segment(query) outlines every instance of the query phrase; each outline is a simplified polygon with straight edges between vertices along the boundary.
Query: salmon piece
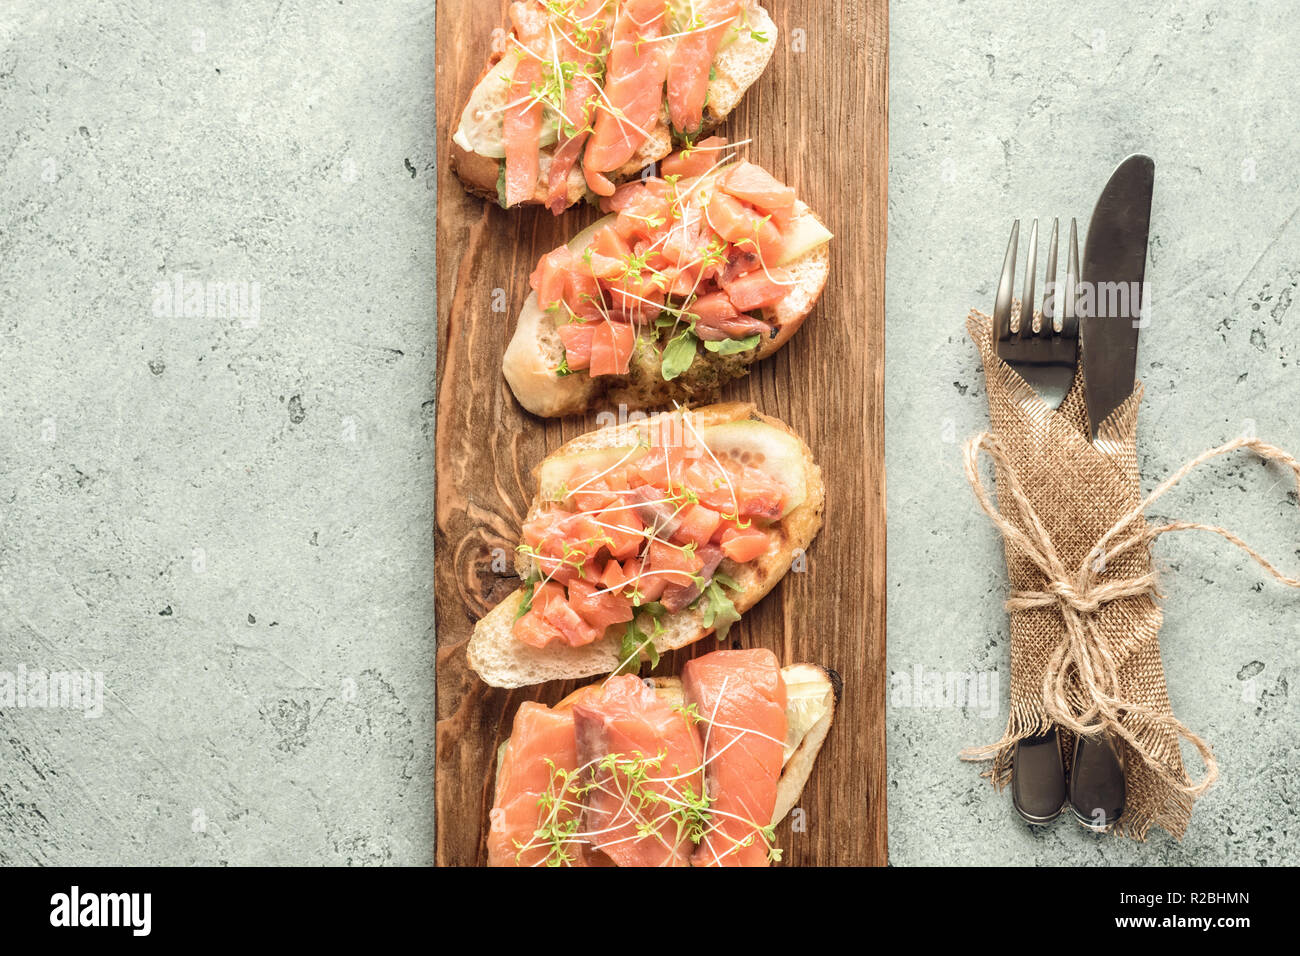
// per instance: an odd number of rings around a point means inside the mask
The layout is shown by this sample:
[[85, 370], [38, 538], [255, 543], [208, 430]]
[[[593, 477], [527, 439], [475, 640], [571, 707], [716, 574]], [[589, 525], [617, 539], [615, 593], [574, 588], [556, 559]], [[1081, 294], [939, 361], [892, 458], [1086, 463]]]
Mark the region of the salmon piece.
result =
[[671, 56], [666, 77], [670, 120], [676, 131], [688, 135], [699, 131], [703, 121], [703, 113], [713, 61], [720, 42], [740, 11], [740, 0], [694, 0], [696, 22], [684, 26]]
[[[572, 494], [572, 498], [580, 511], [594, 515], [598, 523], [603, 519], [597, 513], [619, 502], [620, 496], [610, 489], [604, 481], [589, 482], [582, 485], [582, 490], [576, 491]], [[609, 534], [609, 529], [601, 528], [604, 533]]]
[[[692, 721], [656, 695], [653, 689], [631, 674], [607, 679], [598, 696], [590, 695], [573, 707], [577, 760], [582, 765], [591, 764], [593, 788], [586, 794], [582, 828], [586, 839], [618, 866], [687, 866], [693, 849], [691, 829], [699, 820], [681, 805], [697, 806], [702, 792], [701, 739]], [[628, 769], [645, 771], [641, 782], [629, 781]], [[612, 756], [613, 766], [600, 766]]]
[[719, 341], [735, 338], [743, 338], [757, 333], [763, 336], [770, 334], [771, 326], [760, 320], [740, 313], [726, 293], [716, 292], [701, 296], [689, 307], [689, 314], [696, 316], [696, 334], [704, 341]]
[[561, 246], [542, 257], [529, 279], [530, 285], [537, 294], [540, 307], [546, 311], [563, 300], [569, 284], [569, 274], [573, 267], [573, 255], [567, 246]]
[[782, 236], [768, 215], [760, 216], [755, 210], [729, 194], [719, 190], [712, 193], [707, 208], [707, 220], [712, 229], [729, 242], [736, 244], [743, 251], [756, 252], [766, 264], [774, 266], [779, 262], [783, 246]]
[[692, 583], [685, 585], [671, 585], [665, 588], [659, 600], [670, 613], [677, 613], [689, 606], [702, 593], [704, 586], [713, 576], [724, 555], [719, 547], [706, 543], [698, 548], [697, 554], [703, 563], [698, 573], [701, 583]]
[[568, 271], [564, 301], [573, 314], [588, 319], [596, 318], [602, 316], [603, 298], [598, 281], [581, 259], [576, 259]]
[[740, 314], [725, 293], [717, 292], [698, 297], [689, 307], [688, 314], [694, 316], [698, 324], [706, 326], [716, 326], [724, 322], [738, 318]]
[[650, 177], [643, 180], [639, 179], [622, 184], [609, 196], [601, 199], [600, 204], [604, 212], [620, 212], [648, 195], [658, 199], [671, 200], [671, 193], [666, 182], [660, 178]]
[[557, 326], [556, 331], [565, 347], [565, 361], [568, 369], [575, 371], [589, 368], [591, 361], [593, 334], [596, 326], [585, 323], [571, 323]]
[[670, 585], [691, 586], [693, 576], [699, 573], [704, 563], [696, 549], [689, 549], [654, 538], [648, 542], [649, 566]]
[[721, 475], [715, 465], [701, 461], [688, 467], [682, 481], [696, 492], [699, 502], [723, 515], [724, 519], [732, 517], [774, 520], [784, 514], [785, 495], [783, 490], [762, 472], [748, 467], [725, 469]]
[[[556, 832], [573, 825], [579, 816], [577, 809], [557, 804], [553, 811], [538, 804], [545, 795], [560, 797], [560, 783], [556, 771], [574, 772], [578, 766], [574, 714], [570, 711], [557, 712], [533, 701], [520, 705], [497, 778], [495, 805], [490, 812], [490, 826], [487, 840], [489, 864], [493, 866], [587, 865], [585, 847], [577, 840], [560, 842], [558, 846], [535, 837], [535, 832], [545, 824], [553, 825]], [[567, 800], [576, 802], [576, 796], [570, 793]]]
[[511, 4], [510, 16], [520, 47], [520, 59], [512, 75], [503, 125], [506, 169], [505, 176], [506, 205], [510, 206], [528, 200], [534, 195], [540, 174], [540, 138], [544, 115], [544, 104], [533, 99], [533, 90], [543, 85], [548, 30], [546, 12], [536, 0], [521, 1]]
[[681, 299], [685, 299], [693, 295], [700, 289], [704, 282], [704, 277], [699, 265], [688, 265], [682, 269], [671, 265], [660, 270], [670, 279], [667, 291], [669, 295]]
[[738, 528], [730, 527], [724, 530], [720, 541], [722, 550], [726, 557], [741, 564], [752, 561], [766, 553], [771, 543], [767, 533], [751, 525], [749, 528]]
[[624, 575], [629, 584], [639, 597], [642, 604], [659, 600], [669, 584], [668, 575], [653, 572], [647, 561], [635, 556], [624, 563]]
[[732, 249], [729, 259], [718, 275], [719, 285], [725, 288], [728, 284], [741, 276], [762, 268], [762, 262], [756, 251], [743, 249]]
[[757, 518], [770, 521], [775, 520], [784, 514], [785, 506], [785, 492], [764, 474], [747, 467], [735, 482], [736, 492], [739, 503], [739, 517], [744, 518]]
[[718, 188], [730, 195], [759, 209], [772, 216], [774, 224], [784, 233], [788, 228], [793, 215], [796, 198], [794, 190], [782, 183], [761, 167], [748, 161], [742, 161], [722, 172], [718, 179]]
[[635, 328], [626, 322], [603, 321], [595, 324], [591, 344], [591, 353], [589, 373], [592, 377], [604, 375], [620, 375], [627, 374], [631, 358], [635, 345]]
[[611, 310], [620, 313], [627, 322], [647, 323], [658, 316], [665, 298], [665, 289], [659, 277], [652, 274], [627, 274], [626, 264], [623, 268], [624, 274], [607, 288]]
[[708, 544], [721, 519], [720, 514], [699, 504], [690, 504], [680, 512], [680, 524], [674, 536], [680, 543], [694, 543], [698, 545]]
[[663, 177], [676, 176], [683, 178], [693, 178], [704, 174], [720, 161], [728, 144], [728, 139], [723, 136], [714, 135], [700, 141], [692, 146], [678, 151], [664, 158], [660, 164], [660, 171]]
[[788, 294], [793, 285], [788, 276], [783, 270], [773, 268], [765, 270], [759, 269], [745, 274], [722, 285], [733, 306], [740, 312], [750, 312], [776, 305]]
[[593, 132], [583, 156], [583, 165], [588, 185], [599, 196], [613, 195], [614, 186], [602, 173], [615, 170], [627, 163], [646, 139], [655, 123], [663, 100], [663, 90], [669, 59], [667, 44], [657, 41], [664, 33], [667, 5], [663, 0], [626, 0], [619, 8], [615, 19], [604, 87], [604, 102], [598, 107]]
[[633, 577], [618, 560], [611, 558], [608, 562], [600, 580], [602, 587], [620, 590], [626, 587]]
[[643, 187], [620, 204], [615, 228], [625, 239], [646, 238], [654, 239], [663, 232], [672, 210], [670, 202], [667, 197], [655, 194]]
[[[594, 626], [584, 619], [568, 601], [562, 600], [550, 601], [541, 612], [542, 620], [561, 633], [566, 643], [573, 647], [585, 646], [603, 636], [604, 628]], [[569, 583], [570, 590], [579, 583], [577, 578]]]
[[607, 547], [615, 560], [625, 560], [638, 554], [645, 537], [644, 524], [634, 509], [617, 506], [599, 514], [597, 518], [602, 530], [608, 537]]
[[785, 686], [775, 654], [765, 649], [717, 651], [689, 661], [681, 673], [686, 704], [693, 705], [701, 719], [699, 728], [705, 737], [706, 791], [710, 801], [711, 825], [691, 859], [695, 866], [768, 866], [768, 845], [762, 832], [772, 821], [787, 729]]
[[613, 591], [605, 591], [599, 581], [592, 583], [576, 580], [569, 584], [569, 604], [584, 621], [603, 632], [611, 625], [625, 623], [633, 619], [634, 614], [630, 600]]
[[565, 591], [563, 585], [554, 581], [533, 584], [530, 609], [516, 620], [512, 627], [512, 635], [521, 642], [533, 647], [542, 648], [554, 642], [565, 643], [565, 635], [552, 624], [545, 620], [544, 615], [551, 603], [565, 601]]
[[535, 648], [542, 649], [554, 642], [565, 643], [563, 634], [546, 622], [537, 614], [530, 612], [524, 615], [515, 622], [512, 629], [512, 636], [522, 643]]
[[602, 227], [595, 231], [586, 247], [593, 255], [613, 260], [619, 264], [618, 268], [620, 272], [625, 271], [626, 267], [625, 260], [632, 256], [632, 246], [614, 225], [610, 224]]
[[563, 15], [554, 20], [559, 36], [556, 60], [581, 64], [581, 69], [568, 78], [569, 87], [564, 91], [562, 107], [563, 119], [557, 144], [548, 173], [548, 192], [547, 205], [554, 215], [560, 215], [568, 206], [568, 178], [571, 170], [580, 157], [591, 130], [591, 118], [599, 97], [599, 87], [592, 77], [599, 74], [603, 64], [601, 55], [607, 30], [601, 28], [601, 14], [608, 0], [576, 0]]

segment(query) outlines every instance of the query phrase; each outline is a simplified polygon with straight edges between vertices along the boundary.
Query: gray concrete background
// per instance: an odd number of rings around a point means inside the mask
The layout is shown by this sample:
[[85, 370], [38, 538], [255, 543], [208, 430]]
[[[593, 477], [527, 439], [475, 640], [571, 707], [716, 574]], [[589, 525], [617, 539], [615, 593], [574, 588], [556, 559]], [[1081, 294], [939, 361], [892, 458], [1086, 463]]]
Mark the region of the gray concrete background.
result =
[[[8, 0], [0, 17], [0, 666], [102, 672], [103, 717], [58, 709], [0, 708], [0, 863], [427, 863], [432, 859], [433, 621], [431, 518], [434, 337], [432, 2], [52, 2]], [[977, 362], [961, 327], [968, 306], [987, 304], [1012, 216], [1086, 214], [1113, 162], [1140, 147], [1158, 158], [1151, 275], [1161, 299], [1142, 348], [1144, 473], [1151, 481], [1253, 420], [1260, 435], [1300, 448], [1300, 425], [1289, 415], [1300, 339], [1290, 304], [1297, 280], [1296, 27], [1277, 5], [1184, 3], [1176, 17], [1124, 3], [1040, 5], [895, 1], [892, 8], [888, 423], [891, 669], [1006, 671], [1004, 576], [998, 546], [959, 475], [958, 444], [987, 421]], [[1296, 862], [1295, 706], [1296, 602], [1220, 543], [1186, 536], [1158, 545], [1169, 572], [1165, 657], [1177, 713], [1216, 744], [1223, 772], [1182, 845], [1157, 836], [1144, 848], [1092, 838], [1064, 824], [1032, 836], [955, 752], [998, 735], [1003, 714], [890, 707], [890, 844], [894, 863]], [[1297, 512], [1280, 477], [1244, 461], [1211, 469], [1170, 500], [1167, 513], [1226, 522], [1294, 568]], [[260, 312], [240, 317], [155, 310], [155, 286], [176, 277], [258, 284]]]
[[[896, 864], [1300, 863], [1298, 704], [1288, 694], [1297, 677], [1300, 595], [1280, 587], [1222, 540], [1196, 532], [1166, 536], [1155, 546], [1166, 596], [1162, 649], [1175, 713], [1214, 744], [1222, 778], [1198, 806], [1184, 842], [1154, 834], [1145, 846], [1092, 835], [1065, 819], [1038, 833], [1018, 823], [1006, 794], [997, 794], [955, 755], [964, 746], [995, 741], [1005, 724], [1008, 656], [1005, 567], [996, 533], [978, 510], [961, 470], [961, 443], [988, 425], [986, 398], [977, 356], [963, 329], [968, 308], [990, 309], [1012, 218], [1087, 216], [1112, 167], [1130, 151], [1150, 152], [1157, 166], [1148, 277], [1155, 303], [1140, 345], [1139, 373], [1147, 388], [1140, 431], [1141, 469], [1148, 489], [1197, 453], [1253, 427], [1262, 438], [1299, 450], [1300, 312], [1293, 304], [1300, 273], [1300, 170], [1293, 157], [1300, 112], [1294, 9], [1278, 3], [968, 3], [895, 0], [891, 5], [890, 227], [887, 284], [887, 464], [889, 487], [889, 665], [892, 672], [998, 672], [1002, 696], [995, 712], [889, 707], [891, 860]], [[1210, 465], [1156, 505], [1159, 515], [1228, 525], [1293, 574], [1300, 568], [1300, 512], [1290, 479], [1245, 457]]]
[[[177, 2], [56, 3], [7, 0], [0, 12], [0, 319], [4, 351], [0, 403], [0, 665], [102, 671], [104, 716], [93, 720], [65, 710], [0, 709], [0, 863], [427, 863], [432, 861], [433, 621], [431, 518], [434, 338], [433, 3]], [[177, 276], [260, 284], [259, 319], [155, 315], [154, 286]]]

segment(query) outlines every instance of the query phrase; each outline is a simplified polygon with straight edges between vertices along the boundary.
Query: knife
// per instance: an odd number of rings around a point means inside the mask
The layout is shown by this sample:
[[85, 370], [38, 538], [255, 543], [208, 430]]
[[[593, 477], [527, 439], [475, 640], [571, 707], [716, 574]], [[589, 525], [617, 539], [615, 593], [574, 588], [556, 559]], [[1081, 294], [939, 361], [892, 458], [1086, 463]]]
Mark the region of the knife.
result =
[[[1082, 360], [1085, 379], [1085, 396], [1092, 442], [1096, 442], [1101, 425], [1132, 394], [1135, 384], [1138, 335], [1141, 326], [1145, 294], [1144, 280], [1155, 164], [1150, 156], [1135, 154], [1121, 162], [1109, 179], [1095, 207], [1087, 233], [1082, 271], [1083, 295], [1092, 299], [1079, 305]], [[1069, 782], [1069, 802], [1076, 817], [1088, 828], [1103, 830], [1113, 826], [1123, 813], [1126, 800], [1123, 766], [1112, 734], [1103, 733], [1078, 737]]]
[[1153, 158], [1137, 153], [1121, 162], [1109, 179], [1095, 207], [1087, 233], [1082, 271], [1083, 301], [1080, 305], [1081, 346], [1085, 377], [1085, 398], [1093, 443], [1104, 420], [1132, 394], [1135, 384], [1138, 335], [1141, 321], [1154, 168]]

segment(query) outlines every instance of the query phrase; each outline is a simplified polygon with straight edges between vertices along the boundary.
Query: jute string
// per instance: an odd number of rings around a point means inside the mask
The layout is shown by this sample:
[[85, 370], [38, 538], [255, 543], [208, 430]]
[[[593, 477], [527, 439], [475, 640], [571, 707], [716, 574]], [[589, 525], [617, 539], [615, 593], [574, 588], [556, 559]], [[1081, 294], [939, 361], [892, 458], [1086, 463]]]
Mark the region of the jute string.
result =
[[[1057, 417], [1033, 397], [1022, 379], [994, 355], [987, 317], [974, 312], [968, 325], [984, 356], [994, 430], [971, 439], [964, 448], [964, 470], [979, 504], [1004, 537], [1013, 589], [1005, 605], [1012, 616], [1012, 717], [1001, 741], [961, 752], [964, 760], [994, 760], [990, 774], [999, 785], [1010, 780], [1010, 753], [1018, 740], [1054, 724], [1077, 735], [1111, 734], [1124, 743], [1132, 811], [1120, 831], [1141, 839], [1154, 822], [1180, 837], [1189, 819], [1191, 803], [1216, 781], [1219, 769], [1210, 745], [1173, 715], [1166, 695], [1158, 645], [1158, 580], [1150, 561], [1149, 546], [1170, 531], [1199, 530], [1215, 533], [1235, 545], [1283, 585], [1300, 589], [1300, 580], [1284, 574], [1238, 536], [1220, 526], [1178, 520], [1151, 528], [1143, 520], [1147, 509], [1199, 467], [1216, 458], [1243, 449], [1291, 469], [1300, 493], [1300, 461], [1280, 448], [1253, 437], [1241, 437], [1192, 458], [1143, 499], [1125, 507], [1136, 486], [1136, 409], [1141, 397], [1138, 389], [1104, 431], [1095, 451], [1079, 432], [1082, 373]], [[1178, 739], [1187, 740], [1199, 753], [1205, 772], [1199, 782], [1189, 779], [1178, 752]], [[1067, 476], [1045, 493], [1034, 456], [1040, 453]], [[998, 506], [979, 475], [984, 454], [995, 464]], [[1114, 467], [1106, 472], [1093, 456]]]

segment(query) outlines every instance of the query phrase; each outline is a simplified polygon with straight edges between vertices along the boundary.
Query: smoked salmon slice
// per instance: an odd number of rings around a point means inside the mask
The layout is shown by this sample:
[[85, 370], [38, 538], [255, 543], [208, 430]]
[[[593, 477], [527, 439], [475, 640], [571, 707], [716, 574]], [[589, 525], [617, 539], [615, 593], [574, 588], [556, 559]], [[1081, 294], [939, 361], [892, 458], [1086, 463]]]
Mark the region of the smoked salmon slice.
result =
[[672, 53], [666, 77], [670, 120], [674, 129], [683, 134], [690, 135], [698, 132], [703, 122], [703, 114], [714, 56], [722, 39], [740, 11], [740, 0], [694, 0], [695, 22], [685, 25]]
[[771, 215], [774, 223], [780, 230], [786, 231], [792, 218], [796, 199], [794, 190], [782, 183], [761, 167], [748, 161], [742, 161], [727, 169], [719, 178], [718, 185], [721, 190], [734, 197], [750, 204]]
[[583, 838], [618, 866], [689, 866], [696, 839], [705, 825], [701, 767], [702, 751], [700, 735], [689, 716], [660, 698], [653, 689], [631, 674], [607, 679], [599, 695], [590, 695], [573, 707], [578, 762], [590, 768], [591, 776], [582, 824]]
[[770, 826], [783, 762], [784, 742], [787, 734], [786, 689], [776, 656], [765, 649], [714, 652], [689, 661], [681, 672], [685, 702], [700, 718], [699, 729], [704, 736], [705, 786], [710, 805], [711, 822], [693, 856], [694, 866], [767, 866], [770, 845], [765, 831]]
[[620, 5], [615, 19], [602, 101], [597, 109], [594, 128], [583, 158], [583, 164], [588, 186], [599, 196], [612, 196], [615, 187], [602, 173], [615, 170], [627, 163], [646, 139], [662, 106], [664, 85], [670, 56], [669, 46], [662, 41], [667, 11], [665, 0], [628, 0]]
[[660, 162], [660, 171], [664, 177], [674, 176], [688, 178], [703, 175], [725, 158], [728, 142], [725, 137], [711, 136], [693, 145], [674, 153]]
[[[534, 702], [524, 702], [516, 715], [511, 735], [498, 775], [497, 798], [491, 813], [487, 843], [490, 866], [586, 865], [584, 844], [565, 837], [576, 835], [580, 822], [580, 799], [576, 793], [578, 762], [573, 711], [556, 711]], [[573, 775], [573, 786], [566, 781], [565, 774]], [[536, 836], [539, 830], [545, 830], [545, 836]]]
[[521, 1], [510, 6], [510, 17], [515, 29], [520, 59], [512, 74], [508, 101], [503, 122], [503, 133], [506, 157], [505, 180], [506, 206], [514, 205], [529, 199], [534, 195], [540, 173], [540, 142], [545, 107], [536, 94], [544, 82], [547, 47], [548, 19], [540, 3], [535, 0]]
[[568, 206], [568, 176], [580, 156], [591, 131], [591, 118], [599, 100], [600, 88], [595, 80], [603, 67], [603, 49], [606, 33], [603, 13], [609, 0], [571, 0], [571, 5], [561, 14], [558, 24], [560, 36], [556, 58], [561, 63], [574, 63], [578, 67], [568, 71], [567, 88], [563, 90], [562, 101], [563, 122], [561, 126], [559, 140], [548, 171], [548, 208], [557, 216]]

